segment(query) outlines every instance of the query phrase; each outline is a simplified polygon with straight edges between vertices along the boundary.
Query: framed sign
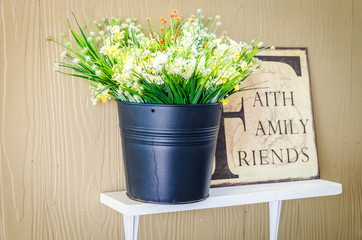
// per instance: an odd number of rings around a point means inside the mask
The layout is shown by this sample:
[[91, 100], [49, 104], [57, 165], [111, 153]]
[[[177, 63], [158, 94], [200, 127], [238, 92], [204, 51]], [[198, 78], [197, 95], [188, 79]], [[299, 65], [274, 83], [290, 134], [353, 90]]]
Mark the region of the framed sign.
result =
[[219, 132], [214, 169], [211, 183], [212, 187], [258, 183], [289, 181], [319, 178], [319, 172], [311, 94], [310, 81], [307, 58], [307, 49], [303, 48], [276, 48], [278, 49], [262, 51], [257, 57], [262, 60], [261, 73], [248, 78], [243, 82], [244, 86], [256, 84], [257, 89], [237, 93], [228, 98], [229, 102], [224, 108]]

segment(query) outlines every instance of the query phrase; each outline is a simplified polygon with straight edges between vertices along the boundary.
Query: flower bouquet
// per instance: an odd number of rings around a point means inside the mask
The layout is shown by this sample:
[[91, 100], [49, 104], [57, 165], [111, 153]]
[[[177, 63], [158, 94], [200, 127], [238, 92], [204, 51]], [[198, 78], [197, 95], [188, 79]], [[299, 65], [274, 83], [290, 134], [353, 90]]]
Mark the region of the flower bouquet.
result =
[[[161, 16], [158, 28], [154, 26], [150, 18], [146, 19], [147, 27], [139, 26], [135, 18], [121, 19], [116, 18], [104, 19], [102, 25], [95, 22], [83, 28], [75, 18], [77, 29], [72, 28], [69, 21], [65, 22], [70, 31], [72, 39], [63, 36], [69, 42], [65, 44], [49, 39], [66, 48], [62, 55], [64, 61], [55, 63], [55, 71], [87, 80], [93, 95], [92, 100], [94, 104], [99, 101], [106, 102], [113, 97], [117, 100], [123, 146], [123, 153], [126, 172], [127, 192], [130, 197], [139, 201], [170, 203], [182, 203], [202, 200], [208, 196], [219, 123], [222, 110], [222, 103], [227, 103], [226, 98], [232, 94], [252, 88], [252, 86], [241, 86], [244, 79], [253, 74], [260, 65], [260, 61], [254, 57], [261, 49], [259, 40], [252, 41], [251, 45], [242, 42], [238, 43], [223, 35], [219, 37], [215, 33], [221, 24], [219, 15], [214, 18], [205, 18], [200, 9], [197, 16], [183, 17], [174, 9], [167, 19]], [[69, 68], [74, 72], [65, 72], [63, 68]]]

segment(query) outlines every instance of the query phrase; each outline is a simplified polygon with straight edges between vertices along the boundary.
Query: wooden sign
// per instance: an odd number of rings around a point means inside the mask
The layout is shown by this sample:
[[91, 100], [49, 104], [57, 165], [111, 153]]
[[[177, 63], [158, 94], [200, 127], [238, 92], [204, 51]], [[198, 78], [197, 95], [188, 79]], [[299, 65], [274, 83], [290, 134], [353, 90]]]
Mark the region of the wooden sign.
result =
[[262, 73], [250, 77], [244, 81], [243, 86], [265, 82], [257, 86], [259, 89], [237, 93], [228, 98], [229, 103], [225, 105], [220, 127], [213, 175], [211, 185], [212, 187], [232, 185], [300, 180], [319, 178], [319, 173], [311, 94], [310, 82], [307, 58], [307, 50], [303, 48], [293, 49], [285, 49], [279, 48], [275, 50], [269, 50], [259, 53], [258, 58], [263, 61], [261, 68]]

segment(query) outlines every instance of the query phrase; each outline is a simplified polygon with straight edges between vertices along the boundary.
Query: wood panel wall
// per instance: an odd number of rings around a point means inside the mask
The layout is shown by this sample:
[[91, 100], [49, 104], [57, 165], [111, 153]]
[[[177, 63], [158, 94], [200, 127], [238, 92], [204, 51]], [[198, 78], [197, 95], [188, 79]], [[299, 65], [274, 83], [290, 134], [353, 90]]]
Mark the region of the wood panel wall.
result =
[[[213, 16], [220, 14], [223, 26], [219, 34], [224, 30], [236, 41], [249, 41], [257, 36], [262, 26], [262, 39], [266, 44], [284, 47], [308, 47], [321, 178], [343, 183], [343, 195], [283, 202], [279, 239], [307, 240], [314, 239], [362, 239], [361, 207], [362, 201], [361, 149], [362, 121], [361, 111], [362, 95], [362, 0], [356, 0], [262, 0], [206, 1], [106, 0], [1, 0], [0, 41], [0, 222], [0, 239], [124, 239], [122, 216], [100, 204], [98, 193], [125, 189], [117, 115], [115, 103], [92, 105], [86, 84], [77, 79], [53, 73], [53, 62], [60, 59], [61, 49], [45, 39], [50, 36], [60, 39], [62, 33], [68, 33], [58, 17], [67, 18], [73, 9], [79, 19], [86, 19], [86, 8], [93, 19], [119, 15], [128, 17], [135, 16], [143, 22], [146, 16], [156, 20], [161, 16], [166, 16], [171, 9], [176, 8], [187, 17], [201, 7], [205, 14]], [[268, 209], [266, 204], [252, 205], [140, 217], [139, 239], [153, 240], [188, 239], [268, 239]]]

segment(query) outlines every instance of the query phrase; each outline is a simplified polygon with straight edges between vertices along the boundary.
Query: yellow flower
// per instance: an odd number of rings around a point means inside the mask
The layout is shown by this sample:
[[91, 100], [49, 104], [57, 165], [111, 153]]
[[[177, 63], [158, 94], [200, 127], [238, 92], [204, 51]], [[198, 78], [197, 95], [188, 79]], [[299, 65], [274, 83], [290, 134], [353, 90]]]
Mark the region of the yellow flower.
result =
[[222, 80], [222, 84], [226, 84], [227, 82], [226, 78], [223, 78]]
[[104, 49], [104, 53], [105, 52], [112, 57], [115, 57], [116, 59], [118, 52], [119, 43], [116, 44], [111, 46]]
[[235, 62], [239, 60], [240, 56], [239, 52], [237, 52], [234, 56], [234, 58], [233, 58]]
[[118, 32], [116, 33], [115, 33], [113, 37], [117, 40], [120, 40], [124, 37], [122, 32]]
[[239, 85], [235, 85], [234, 88], [235, 91], [238, 91], [239, 89]]
[[242, 62], [241, 67], [242, 71], [244, 71], [247, 66], [247, 62], [243, 61], [243, 64]]
[[226, 105], [229, 101], [230, 100], [222, 99], [220, 102], [224, 105]]
[[116, 65], [115, 64], [112, 68], [113, 72], [118, 72], [118, 66]]
[[106, 103], [107, 101], [107, 96], [105, 95], [101, 95], [101, 99], [103, 103]]

